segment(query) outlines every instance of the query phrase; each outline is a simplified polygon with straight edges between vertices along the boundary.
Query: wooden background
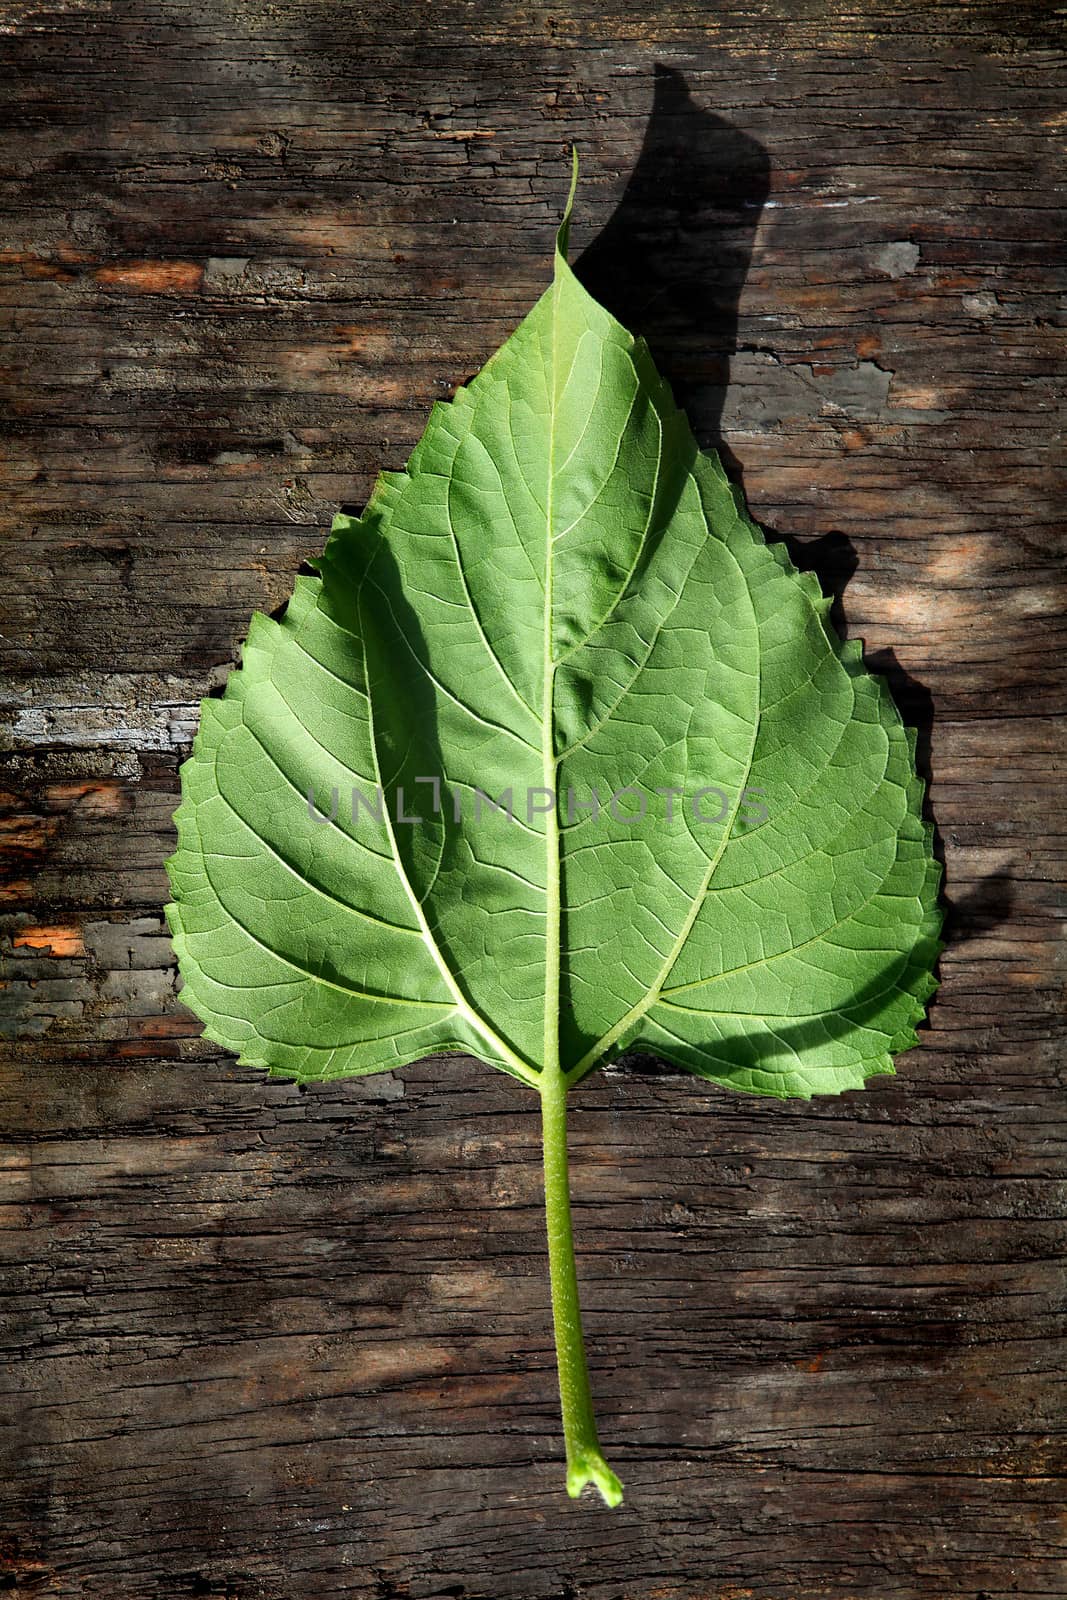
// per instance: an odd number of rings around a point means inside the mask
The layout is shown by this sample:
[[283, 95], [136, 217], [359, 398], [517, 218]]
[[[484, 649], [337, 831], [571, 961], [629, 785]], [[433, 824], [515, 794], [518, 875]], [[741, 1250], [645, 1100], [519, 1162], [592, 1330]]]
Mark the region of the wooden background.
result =
[[[5, 1012], [0, 1583], [17, 1595], [143, 1600], [1002, 1600], [1065, 1595], [1063, 894], [1064, 491], [1056, 481], [1067, 39], [1051, 5], [882, 1], [513, 5], [332, 0], [2, 0], [4, 692]], [[517, 1084], [460, 1061], [304, 1092], [233, 1067], [182, 1008], [160, 915], [178, 776], [202, 695], [225, 681], [254, 608], [277, 608], [341, 503], [360, 505], [380, 467], [402, 465], [433, 401], [478, 369], [544, 286], [574, 139], [584, 164], [574, 236], [588, 281], [649, 338], [708, 443], [719, 436], [757, 516], [840, 596], [839, 615], [920, 725], [951, 910], [942, 989], [922, 1044], [867, 1092], [795, 1105], [754, 1102], [638, 1061], [583, 1086], [573, 1116], [576, 1221], [602, 1439], [629, 1492], [621, 1512], [564, 1498], [541, 1220], [536, 1104]]]

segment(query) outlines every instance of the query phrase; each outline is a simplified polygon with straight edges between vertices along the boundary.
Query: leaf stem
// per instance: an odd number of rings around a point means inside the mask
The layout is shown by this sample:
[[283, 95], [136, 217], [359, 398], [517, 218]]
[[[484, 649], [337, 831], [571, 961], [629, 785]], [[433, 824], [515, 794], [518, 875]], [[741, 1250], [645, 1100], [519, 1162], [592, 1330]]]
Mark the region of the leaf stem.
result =
[[582, 1327], [572, 1229], [567, 1144], [567, 1081], [558, 1067], [548, 1067], [541, 1074], [541, 1084], [546, 1220], [555, 1341], [567, 1464], [566, 1488], [570, 1497], [577, 1497], [588, 1483], [593, 1483], [609, 1507], [617, 1506], [622, 1500], [622, 1485], [601, 1454], [594, 1415]]

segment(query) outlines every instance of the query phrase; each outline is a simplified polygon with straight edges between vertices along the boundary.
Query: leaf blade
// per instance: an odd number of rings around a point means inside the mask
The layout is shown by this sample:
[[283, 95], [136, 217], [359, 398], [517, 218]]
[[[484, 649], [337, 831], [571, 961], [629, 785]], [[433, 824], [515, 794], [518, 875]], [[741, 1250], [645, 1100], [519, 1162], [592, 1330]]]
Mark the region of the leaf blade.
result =
[[[448, 405], [437, 404], [404, 472], [383, 474], [361, 519], [337, 518], [315, 580], [301, 580], [281, 624], [255, 618], [241, 669], [208, 710], [184, 778], [170, 917], [190, 1002], [244, 1059], [299, 1073], [361, 1071], [452, 1044], [531, 1082], [557, 1060], [574, 1083], [609, 1053], [643, 1045], [720, 1084], [785, 1095], [839, 1090], [891, 1069], [929, 998], [938, 945], [937, 878], [910, 741], [886, 692], [831, 630], [818, 585], [762, 539], [713, 457], [702, 455], [644, 348], [587, 295], [565, 261], [569, 200], [550, 286], [506, 344]], [[389, 795], [377, 829], [294, 814], [294, 795], [354, 787]], [[590, 794], [636, 795], [644, 816], [592, 815]], [[725, 795], [717, 832], [693, 806], [694, 790]], [[767, 819], [748, 827], [744, 796], [750, 784], [769, 797]], [[674, 788], [683, 796], [674, 816], [653, 813], [647, 799]], [[501, 818], [481, 801], [511, 791], [515, 814]], [[531, 808], [535, 791], [558, 795], [555, 806]]]

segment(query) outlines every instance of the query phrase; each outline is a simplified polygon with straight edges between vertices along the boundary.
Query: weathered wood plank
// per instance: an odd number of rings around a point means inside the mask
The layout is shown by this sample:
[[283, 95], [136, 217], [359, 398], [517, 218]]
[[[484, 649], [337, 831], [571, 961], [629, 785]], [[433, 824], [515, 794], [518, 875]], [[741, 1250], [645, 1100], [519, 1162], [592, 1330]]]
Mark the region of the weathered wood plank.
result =
[[[1, 1585], [56, 1597], [416, 1600], [1001, 1600], [1064, 1594], [1064, 1486], [1063, 735], [1064, 501], [1056, 422], [1061, 389], [1063, 22], [1046, 6], [750, 4], [495, 9], [155, 0], [10, 0], [0, 20], [4, 110], [2, 615], [5, 644], [3, 1106]], [[584, 1087], [573, 1116], [577, 1231], [602, 1432], [629, 1488], [622, 1513], [562, 1497], [533, 1103], [471, 1062], [423, 1063], [403, 1076], [303, 1091], [232, 1068], [181, 1007], [160, 914], [178, 773], [203, 695], [223, 683], [253, 609], [278, 607], [340, 504], [363, 501], [379, 468], [402, 464], [433, 401], [478, 368], [541, 291], [573, 139], [585, 170], [574, 236], [590, 283], [644, 331], [707, 442], [720, 438], [757, 516], [818, 572], [923, 733], [952, 909], [941, 993], [921, 1046], [865, 1094], [789, 1107], [748, 1102], [638, 1062]]]

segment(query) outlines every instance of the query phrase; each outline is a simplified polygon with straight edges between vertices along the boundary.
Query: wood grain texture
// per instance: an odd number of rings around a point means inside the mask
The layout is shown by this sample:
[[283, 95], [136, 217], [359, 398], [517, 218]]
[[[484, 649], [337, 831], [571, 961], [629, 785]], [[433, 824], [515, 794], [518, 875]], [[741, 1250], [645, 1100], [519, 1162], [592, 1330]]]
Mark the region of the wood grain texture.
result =
[[[1004, 1600], [1065, 1594], [1064, 1303], [1064, 503], [1056, 412], [1062, 379], [1062, 139], [1067, 71], [1062, 24], [1049, 6], [750, 0], [734, 5], [419, 6], [285, 0], [6, 0], [0, 11], [2, 144], [4, 805], [3, 1303], [0, 1588], [70, 1600]], [[202, 696], [225, 681], [253, 609], [277, 608], [339, 505], [364, 501], [378, 469], [402, 465], [433, 401], [479, 368], [543, 287], [573, 139], [584, 163], [574, 241], [590, 284], [647, 334], [706, 442], [719, 438], [757, 516], [839, 595], [838, 614], [921, 726], [951, 910], [942, 989], [921, 1046], [867, 1092], [783, 1107], [725, 1094], [644, 1061], [600, 1076], [578, 1092], [572, 1117], [576, 1226], [602, 1437], [629, 1491], [620, 1513], [564, 1499], [541, 1216], [536, 1104], [515, 1083], [455, 1060], [304, 1092], [233, 1067], [181, 1007], [161, 915], [178, 777]]]

